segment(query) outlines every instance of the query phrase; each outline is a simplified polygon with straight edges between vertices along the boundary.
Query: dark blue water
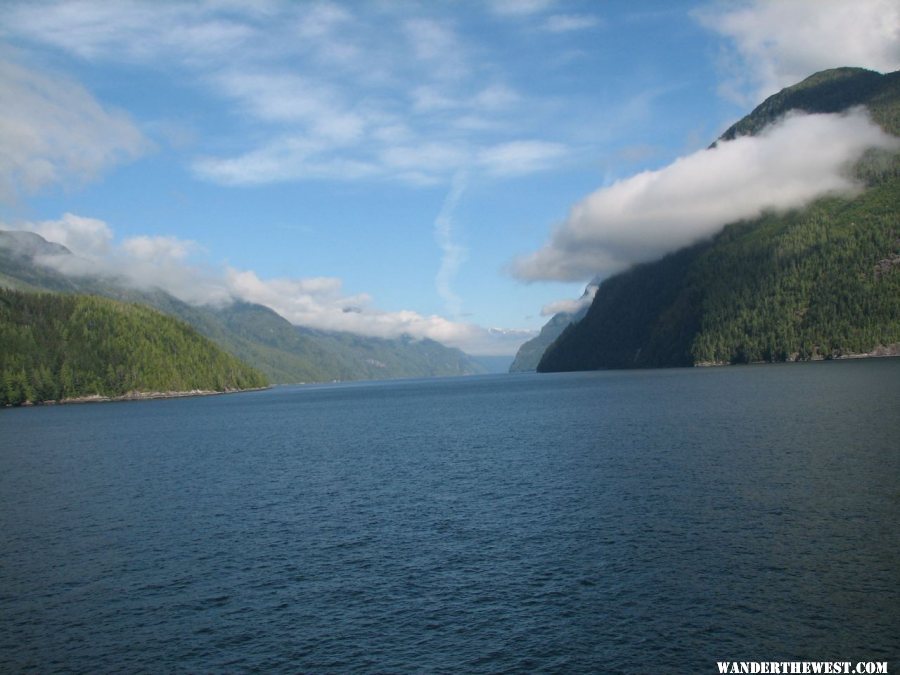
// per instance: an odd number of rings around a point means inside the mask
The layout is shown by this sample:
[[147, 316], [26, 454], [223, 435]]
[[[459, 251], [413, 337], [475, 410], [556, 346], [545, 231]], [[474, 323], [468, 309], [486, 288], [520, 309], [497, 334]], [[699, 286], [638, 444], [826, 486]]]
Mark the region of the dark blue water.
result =
[[0, 671], [564, 672], [715, 672], [715, 660], [889, 660], [895, 670], [900, 649], [900, 359], [737, 368], [510, 376], [288, 388], [219, 397], [0, 411]]

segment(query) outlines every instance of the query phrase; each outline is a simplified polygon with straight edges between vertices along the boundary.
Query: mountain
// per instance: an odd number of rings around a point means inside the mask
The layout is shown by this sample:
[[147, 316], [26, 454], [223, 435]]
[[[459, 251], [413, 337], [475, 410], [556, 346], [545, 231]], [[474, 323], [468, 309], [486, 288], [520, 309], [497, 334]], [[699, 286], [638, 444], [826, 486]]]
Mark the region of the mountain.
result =
[[[518, 350], [512, 363], [509, 367], [509, 373], [535, 371], [545, 351], [562, 333], [569, 325], [581, 320], [586, 314], [591, 304], [587, 303], [575, 312], [559, 312], [553, 315], [549, 321], [544, 325], [538, 335], [522, 344]], [[582, 296], [582, 300], [586, 300], [596, 286], [595, 282], [590, 283]]]
[[428, 339], [418, 340], [407, 337], [384, 339], [333, 331], [321, 331], [295, 326], [269, 308], [258, 304], [237, 301], [221, 306], [188, 304], [159, 289], [137, 289], [123, 280], [104, 276], [78, 276], [63, 274], [56, 267], [40, 263], [47, 258], [62, 259], [73, 255], [67, 249], [30, 232], [0, 231], [0, 286], [22, 290], [40, 290], [98, 295], [126, 302], [146, 305], [186, 322], [227, 351], [260, 371], [272, 382], [283, 383], [462, 375], [485, 372], [484, 368], [465, 353]]
[[[824, 197], [802, 209], [731, 224], [710, 240], [672, 253], [657, 261], [636, 266], [603, 281], [588, 312], [580, 322], [569, 326], [545, 352], [537, 369], [543, 372], [608, 368], [655, 367], [819, 359], [853, 355], [900, 353], [900, 231], [897, 214], [900, 203], [900, 155], [871, 151], [853, 169], [867, 189], [852, 198]], [[865, 104], [874, 120], [894, 136], [900, 135], [900, 72], [883, 75], [857, 68], [841, 68], [818, 73], [772, 96], [723, 134], [719, 141], [756, 133], [789, 111], [834, 112]]]
[[266, 386], [264, 375], [225, 352], [182, 322], [144, 306], [127, 304], [94, 296], [53, 293], [38, 293], [0, 289], [0, 405], [16, 405], [24, 403], [98, 396], [109, 397], [136, 396], [142, 393], [238, 390]]

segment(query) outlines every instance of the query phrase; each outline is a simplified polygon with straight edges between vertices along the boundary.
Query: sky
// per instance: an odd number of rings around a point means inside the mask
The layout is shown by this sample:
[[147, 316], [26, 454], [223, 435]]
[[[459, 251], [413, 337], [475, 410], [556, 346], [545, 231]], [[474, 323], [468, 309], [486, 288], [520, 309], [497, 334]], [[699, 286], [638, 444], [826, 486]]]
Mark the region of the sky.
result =
[[192, 303], [223, 303], [235, 297], [268, 305], [296, 324], [387, 337], [429, 337], [476, 355], [510, 355], [558, 310], [576, 307], [588, 283], [713, 234], [729, 222], [768, 210], [796, 208], [825, 193], [849, 193], [859, 188], [846, 175], [846, 165], [869, 147], [897, 148], [859, 109], [840, 115], [791, 115], [755, 138], [709, 146], [725, 129], [769, 95], [821, 69], [846, 65], [886, 72], [900, 69], [900, 4], [894, 0], [757, 0], [742, 2], [575, 0], [370, 0], [319, 2], [207, 0], [180, 2], [81, 0], [54, 2], [0, 0], [0, 229], [26, 229], [66, 245], [80, 257], [64, 263], [67, 273], [115, 273], [138, 285], [157, 285]]

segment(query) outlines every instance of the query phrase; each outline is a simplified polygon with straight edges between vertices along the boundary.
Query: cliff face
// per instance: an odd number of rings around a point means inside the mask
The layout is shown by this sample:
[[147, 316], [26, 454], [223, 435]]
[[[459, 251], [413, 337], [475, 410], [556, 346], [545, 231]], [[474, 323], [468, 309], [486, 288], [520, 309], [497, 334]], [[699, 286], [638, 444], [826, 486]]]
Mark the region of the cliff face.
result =
[[[714, 238], [604, 280], [583, 320], [567, 328], [544, 353], [538, 371], [675, 366], [834, 358], [855, 354], [876, 353], [900, 342], [900, 264], [900, 231], [897, 221], [900, 198], [900, 156], [869, 153], [853, 169], [868, 188], [855, 198], [823, 198], [802, 209], [729, 225]], [[866, 104], [874, 120], [895, 137], [900, 133], [900, 72], [883, 75], [859, 69], [843, 68], [817, 74], [771, 97], [723, 134], [720, 141], [757, 132], [790, 110], [834, 112]]]

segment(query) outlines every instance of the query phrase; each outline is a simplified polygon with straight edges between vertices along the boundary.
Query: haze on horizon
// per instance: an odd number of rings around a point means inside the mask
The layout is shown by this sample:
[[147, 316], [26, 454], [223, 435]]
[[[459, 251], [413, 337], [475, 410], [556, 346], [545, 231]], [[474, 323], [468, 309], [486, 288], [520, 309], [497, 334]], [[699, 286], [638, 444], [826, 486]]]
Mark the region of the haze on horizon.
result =
[[857, 66], [884, 72], [900, 69], [900, 6], [889, 0], [669, 4], [538, 0], [504, 0], [443, 7], [428, 3], [260, 2], [245, 8], [226, 2], [167, 4], [76, 0], [60, 2], [6, 2], [0, 36], [0, 229], [32, 230], [71, 249], [78, 257], [46, 261], [69, 274], [122, 274], [136, 285], [160, 287], [191, 303], [226, 302], [232, 297], [267, 305], [298, 325], [387, 337], [405, 334], [434, 339], [474, 354], [512, 354], [557, 308], [574, 306], [588, 282], [713, 234], [726, 223], [770, 209], [795, 208], [824, 193], [854, 191], [843, 170], [868, 147], [897, 147], [859, 109], [844, 115], [792, 115], [759, 137], [706, 147], [729, 125], [770, 94], [826, 67]]

